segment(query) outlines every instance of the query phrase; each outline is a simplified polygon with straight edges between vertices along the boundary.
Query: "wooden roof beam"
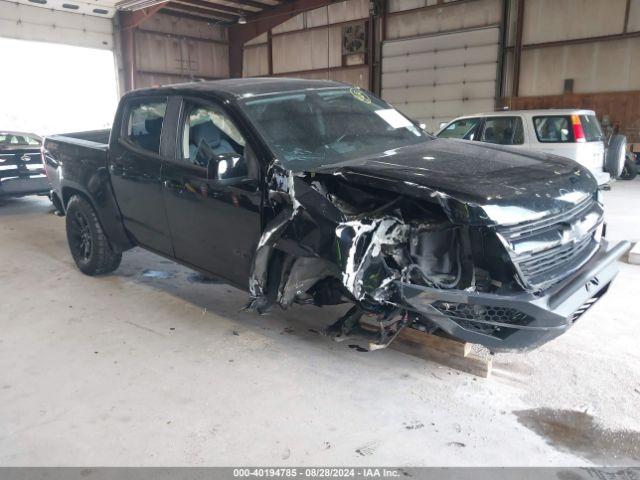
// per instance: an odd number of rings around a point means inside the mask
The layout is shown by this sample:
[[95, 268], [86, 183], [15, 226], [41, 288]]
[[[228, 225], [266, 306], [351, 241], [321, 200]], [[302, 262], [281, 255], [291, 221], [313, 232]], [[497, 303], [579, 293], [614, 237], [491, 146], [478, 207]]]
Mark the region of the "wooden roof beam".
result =
[[165, 7], [175, 11], [182, 11], [197, 14], [207, 18], [214, 18], [222, 20], [229, 22], [233, 22], [237, 20], [237, 17], [213, 10], [205, 8], [201, 8], [194, 5], [190, 2], [185, 1], [184, 3], [175, 1], [170, 2], [169, 5], [165, 5]]
[[247, 11], [245, 10], [227, 6], [205, 0], [180, 0], [186, 3], [188, 3], [198, 7], [211, 9], [236, 16], [245, 15], [247, 14]]

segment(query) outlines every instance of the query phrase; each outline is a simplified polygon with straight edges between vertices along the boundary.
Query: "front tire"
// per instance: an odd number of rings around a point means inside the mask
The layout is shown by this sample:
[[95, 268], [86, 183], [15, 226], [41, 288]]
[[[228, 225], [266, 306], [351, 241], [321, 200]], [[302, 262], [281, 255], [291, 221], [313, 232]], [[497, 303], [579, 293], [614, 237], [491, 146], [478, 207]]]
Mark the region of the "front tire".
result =
[[68, 203], [66, 214], [66, 229], [68, 242], [71, 254], [78, 268], [84, 273], [92, 276], [110, 273], [117, 269], [121, 262], [122, 254], [113, 251], [101, 226], [94, 208], [87, 200], [75, 194]]

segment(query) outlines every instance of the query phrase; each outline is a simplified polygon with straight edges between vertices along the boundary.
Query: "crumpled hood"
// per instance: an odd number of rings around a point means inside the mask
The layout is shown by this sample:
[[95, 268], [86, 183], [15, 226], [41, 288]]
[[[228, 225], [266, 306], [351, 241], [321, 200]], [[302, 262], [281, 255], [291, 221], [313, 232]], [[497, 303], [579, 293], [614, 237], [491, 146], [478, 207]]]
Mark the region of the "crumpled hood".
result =
[[348, 181], [388, 190], [415, 197], [435, 199], [443, 205], [454, 221], [475, 224], [512, 224], [533, 220], [568, 210], [596, 193], [598, 187], [596, 181], [589, 171], [571, 160], [556, 156], [494, 145], [447, 139], [436, 139], [416, 145], [403, 147], [333, 165], [316, 168], [312, 172], [339, 175]]

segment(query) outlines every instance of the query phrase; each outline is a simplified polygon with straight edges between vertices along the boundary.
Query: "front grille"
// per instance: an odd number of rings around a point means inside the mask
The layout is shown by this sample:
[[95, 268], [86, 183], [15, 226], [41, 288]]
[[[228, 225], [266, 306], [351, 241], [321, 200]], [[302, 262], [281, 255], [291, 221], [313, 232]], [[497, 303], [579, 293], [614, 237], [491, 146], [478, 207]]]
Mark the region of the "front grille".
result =
[[585, 239], [575, 244], [561, 245], [533, 255], [527, 260], [523, 260], [518, 263], [520, 269], [523, 275], [530, 279], [538, 277], [559, 265], [564, 265], [582, 256], [592, 242], [591, 236], [587, 236]]
[[525, 288], [539, 290], [543, 289], [559, 281], [577, 270], [588, 261], [600, 245], [596, 233], [602, 222], [602, 207], [591, 198], [567, 212], [526, 224], [522, 224], [507, 228], [498, 231], [507, 249], [521, 282]]
[[538, 234], [553, 228], [563, 222], [570, 221], [583, 216], [592, 209], [597, 203], [590, 197], [581, 202], [570, 210], [554, 215], [547, 216], [530, 222], [522, 223], [500, 229], [501, 233], [507, 238], [512, 239], [527, 237]]

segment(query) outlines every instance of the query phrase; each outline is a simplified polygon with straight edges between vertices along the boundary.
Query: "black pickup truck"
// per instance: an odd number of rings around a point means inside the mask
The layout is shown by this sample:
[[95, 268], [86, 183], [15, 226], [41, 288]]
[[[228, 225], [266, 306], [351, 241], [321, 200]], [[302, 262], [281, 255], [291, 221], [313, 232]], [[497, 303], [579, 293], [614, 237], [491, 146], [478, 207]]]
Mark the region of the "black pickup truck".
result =
[[90, 275], [106, 274], [118, 268], [124, 251], [138, 245], [209, 275], [221, 277], [250, 293], [247, 308], [263, 313], [273, 306], [351, 304], [348, 312], [324, 331], [335, 339], [359, 338], [370, 350], [387, 346], [404, 327], [443, 332], [462, 340], [482, 344], [494, 351], [533, 348], [563, 333], [606, 292], [617, 273], [617, 260], [629, 246], [625, 241], [612, 246], [605, 239], [602, 198], [592, 174], [571, 160], [490, 145], [434, 138], [389, 105], [364, 90], [336, 82], [287, 79], [238, 79], [170, 86], [131, 92], [122, 98], [108, 140], [108, 132], [91, 132], [46, 138], [43, 150], [56, 201], [66, 213], [66, 228], [71, 253], [79, 269]]

